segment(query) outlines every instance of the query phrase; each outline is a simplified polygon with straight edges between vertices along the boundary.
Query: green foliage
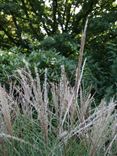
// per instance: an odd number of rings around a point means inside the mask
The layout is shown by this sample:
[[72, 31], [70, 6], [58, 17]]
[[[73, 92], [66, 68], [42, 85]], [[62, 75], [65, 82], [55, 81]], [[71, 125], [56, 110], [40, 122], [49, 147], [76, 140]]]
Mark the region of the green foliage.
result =
[[[51, 36], [51, 37], [58, 34], [64, 34], [64, 33], [75, 38], [76, 37], [80, 35], [85, 21], [87, 16], [90, 15], [90, 20], [89, 33], [91, 38], [88, 38], [89, 41], [93, 36], [93, 35], [97, 38], [98, 36], [102, 36], [104, 35], [109, 36], [108, 31], [109, 33], [110, 28], [114, 23], [116, 20], [117, 13], [116, 12], [117, 5], [113, 4], [114, 0], [109, 0], [105, 2], [103, 2], [103, 0], [98, 1], [98, 0], [93, 1], [91, 0], [86, 1], [82, 0], [79, 1], [75, 0], [64, 1], [62, 0], [56, 1], [51, 0], [47, 3], [46, 1], [31, 0], [27, 1], [23, 0], [20, 1], [16, 0], [1, 0], [0, 7], [0, 40], [2, 48], [6, 47], [10, 47], [14, 45], [23, 47], [27, 48], [31, 50], [32, 41], [36, 39], [42, 41], [45, 36]], [[67, 43], [67, 44], [67, 48], [72, 46], [70, 45], [68, 46], [71, 43]], [[58, 43], [63, 43], [62, 41]], [[113, 29], [116, 30], [116, 28]], [[66, 47], [66, 42], [65, 45]], [[59, 46], [58, 44], [57, 47]]]
[[[66, 66], [72, 71], [74, 65], [73, 60], [77, 59], [81, 34], [86, 19], [89, 15], [89, 21], [87, 33], [86, 48], [85, 56], [87, 57], [88, 64], [85, 71], [86, 71], [87, 83], [91, 82], [93, 86], [99, 97], [103, 97], [106, 93], [107, 96], [116, 94], [116, 84], [117, 86], [116, 73], [117, 63], [116, 56], [117, 46], [116, 48], [117, 38], [117, 24], [116, 20], [117, 14], [117, 5], [115, 0], [99, 0], [86, 0], [88, 1], [80, 0], [70, 0], [66, 1], [60, 0], [51, 0], [47, 2], [42, 0], [20, 0], [0, 0], [0, 43], [2, 50], [10, 51], [9, 49], [15, 46], [21, 49], [20, 50], [19, 53], [23, 53], [23, 56], [20, 56], [20, 54], [16, 54], [15, 56], [9, 56], [10, 61], [6, 55], [2, 56], [1, 71], [1, 81], [5, 81], [4, 78], [5, 73], [13, 74], [10, 71], [20, 66], [20, 63], [23, 57], [29, 58], [32, 62], [31, 57], [36, 60], [36, 56], [40, 48], [39, 55], [43, 55], [44, 51], [49, 51], [45, 53], [48, 57], [57, 59], [56, 64], [54, 69], [58, 71], [58, 64], [61, 65], [61, 63], [65, 62]], [[41, 64], [37, 66], [44, 68], [44, 66], [52, 69], [54, 65], [53, 65], [52, 60], [49, 62], [45, 55], [44, 58], [40, 58]], [[61, 57], [61, 62], [58, 53], [68, 58], [68, 59]], [[13, 58], [17, 58], [16, 65], [15, 64]], [[53, 57], [48, 55], [47, 53], [52, 53]], [[56, 75], [58, 72], [55, 72], [56, 74], [52, 74], [52, 77]], [[58, 55], [54, 56], [53, 51]], [[38, 61], [34, 63], [38, 65]], [[7, 60], [6, 62], [2, 60]]]
[[[16, 48], [17, 49], [12, 49], [8, 51], [1, 51], [0, 54], [0, 83], [5, 84], [3, 83], [8, 83], [8, 80], [10, 80], [10, 76], [12, 76], [12, 75], [16, 69], [20, 68], [18, 67], [23, 67], [24, 63], [23, 64], [23, 59], [26, 57], [17, 52], [20, 50]], [[15, 50], [15, 54], [14, 52]]]
[[78, 42], [74, 40], [74, 39], [69, 36], [71, 35], [65, 34], [58, 34], [56, 35], [52, 36], [54, 37], [48, 37], [41, 42], [41, 46], [42, 48], [47, 50], [50, 49], [54, 49], [61, 54], [66, 57], [73, 58], [74, 58], [74, 59], [78, 57], [78, 52], [79, 46]]
[[60, 71], [61, 65], [64, 65], [65, 67], [70, 80], [72, 80], [75, 71], [76, 63], [74, 60], [69, 60], [71, 59], [66, 58], [58, 53], [54, 50], [40, 50], [32, 51], [32, 53], [28, 55], [24, 54], [26, 53], [21, 54], [21, 49], [15, 48], [13, 48], [8, 51], [5, 51], [1, 52], [0, 59], [0, 82], [2, 83], [6, 83], [9, 79], [10, 81], [10, 77], [12, 78], [13, 73], [19, 68], [21, 68], [24, 66], [25, 62], [28, 62], [30, 69], [34, 70], [34, 69], [35, 64], [39, 70], [40, 74], [43, 75], [44, 73], [45, 68], [48, 68], [49, 73], [48, 74], [49, 79], [50, 79], [53, 81], [58, 81], [60, 76]]
[[116, 61], [117, 55], [117, 47], [115, 43], [111, 42], [104, 45], [101, 44], [100, 46], [97, 44], [93, 45], [92, 49], [89, 49], [91, 50], [87, 52], [88, 58], [88, 66], [90, 69], [90, 82], [92, 83], [95, 90], [97, 94], [99, 99], [100, 99], [105, 95], [109, 98], [111, 96], [117, 96], [117, 73], [116, 75], [117, 67], [117, 59]]
[[61, 65], [64, 65], [65, 67], [70, 80], [74, 79], [73, 78], [73, 76], [75, 72], [76, 65], [76, 61], [66, 58], [58, 53], [54, 50], [51, 49], [47, 51], [43, 50], [38, 51], [40, 50], [38, 50], [33, 52], [28, 56], [27, 60], [29, 63], [29, 65], [32, 69], [33, 70], [34, 65], [36, 65], [40, 71], [41, 75], [42, 73], [43, 75], [45, 68], [48, 68], [48, 73], [49, 71], [48, 75], [49, 79], [53, 81], [58, 81], [60, 77], [60, 73]]

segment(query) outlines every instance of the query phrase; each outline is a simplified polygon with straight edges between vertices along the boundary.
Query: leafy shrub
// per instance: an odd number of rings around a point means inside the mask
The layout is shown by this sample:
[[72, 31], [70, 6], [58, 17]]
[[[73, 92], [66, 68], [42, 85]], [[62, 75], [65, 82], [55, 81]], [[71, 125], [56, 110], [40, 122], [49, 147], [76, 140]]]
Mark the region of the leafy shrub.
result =
[[5, 51], [1, 52], [0, 57], [0, 82], [2, 83], [6, 83], [8, 80], [17, 69], [23, 67], [26, 61], [27, 61], [29, 65], [32, 70], [33, 71], [35, 64], [39, 70], [41, 75], [43, 75], [45, 68], [48, 68], [49, 70], [49, 79], [53, 80], [54, 81], [58, 81], [60, 76], [60, 68], [62, 64], [65, 65], [66, 69], [68, 73], [69, 78], [72, 80], [73, 76], [72, 78], [71, 74], [72, 76], [75, 71], [76, 63], [74, 60], [71, 60], [62, 56], [54, 50], [37, 50], [33, 51], [29, 54], [28, 55], [24, 53], [23, 54], [20, 52], [18, 52], [22, 50], [17, 48], [13, 48], [8, 51]]
[[44, 50], [39, 50], [32, 52], [27, 59], [30, 64], [30, 68], [31, 67], [33, 68], [35, 64], [40, 70], [41, 74], [44, 73], [45, 68], [48, 68], [49, 74], [48, 73], [49, 79], [56, 81], [58, 81], [60, 76], [60, 71], [61, 65], [64, 65], [65, 67], [70, 80], [72, 80], [75, 70], [76, 66], [76, 61], [72, 60], [68, 58], [66, 58], [58, 53], [54, 50], [50, 50], [46, 51]]
[[18, 51], [18, 48], [16, 48], [15, 50], [15, 54], [14, 51], [8, 50], [10, 51], [1, 51], [0, 54], [0, 82], [3, 83], [7, 83], [7, 82], [9, 78], [14, 72], [17, 68], [22, 67], [24, 65], [23, 60], [25, 57], [25, 55], [22, 55], [16, 51]]
[[117, 46], [115, 43], [111, 42], [110, 42], [105, 45], [100, 44], [100, 46], [98, 43], [94, 45], [88, 50], [87, 49], [87, 54], [88, 66], [90, 70], [90, 74], [88, 75], [87, 75], [97, 94], [97, 97], [100, 99], [104, 97], [105, 96], [109, 98], [109, 97], [113, 96], [117, 96], [117, 72], [116, 74], [117, 68]]
[[72, 39], [70, 35], [66, 34], [58, 34], [52, 37], [48, 37], [44, 39], [41, 43], [41, 47], [46, 50], [50, 49], [54, 49], [61, 54], [66, 57], [70, 57], [68, 58], [72, 57], [77, 56], [79, 47], [79, 45], [73, 38]]

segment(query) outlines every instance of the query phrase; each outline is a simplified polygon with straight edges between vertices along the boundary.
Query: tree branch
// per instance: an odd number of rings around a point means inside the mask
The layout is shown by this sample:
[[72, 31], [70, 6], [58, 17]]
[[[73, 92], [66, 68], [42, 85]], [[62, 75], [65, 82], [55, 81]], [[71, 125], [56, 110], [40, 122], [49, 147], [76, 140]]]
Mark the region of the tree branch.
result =
[[48, 28], [45, 23], [45, 19], [43, 18], [44, 14], [43, 14], [38, 11], [37, 13], [37, 10], [36, 10], [34, 5], [32, 1], [30, 0], [29, 1], [29, 2], [33, 12], [34, 12], [38, 19], [38, 20], [42, 22], [44, 30], [45, 30], [48, 35], [52, 34], [51, 33], [51, 32]]
[[23, 8], [24, 11], [27, 19], [28, 19], [29, 25], [34, 35], [37, 39], [39, 39], [39, 35], [38, 34], [33, 27], [32, 23], [28, 14], [27, 8], [25, 4], [24, 0], [21, 0]]
[[57, 10], [57, 0], [53, 0], [52, 6], [53, 10], [53, 28], [52, 33], [55, 34], [58, 28], [56, 16]]
[[88, 15], [92, 12], [93, 8], [97, 3], [99, 0], [89, 0], [88, 2], [84, 3], [81, 10], [76, 16], [74, 21], [73, 22], [73, 33], [77, 33], [78, 31], [78, 24], [82, 19], [86, 19]]

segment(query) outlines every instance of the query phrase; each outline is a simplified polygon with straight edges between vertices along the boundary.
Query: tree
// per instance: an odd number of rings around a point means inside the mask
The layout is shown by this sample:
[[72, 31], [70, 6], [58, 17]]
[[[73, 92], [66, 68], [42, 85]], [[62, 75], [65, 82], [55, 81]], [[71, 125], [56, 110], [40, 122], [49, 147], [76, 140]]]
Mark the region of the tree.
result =
[[[89, 38], [90, 42], [92, 40], [95, 35], [95, 39], [96, 38], [101, 35], [110, 35], [110, 33], [106, 33], [110, 29], [111, 23], [116, 21], [116, 17], [117, 13], [116, 11], [116, 7], [113, 7], [112, 3], [115, 1], [111, 0], [105, 0], [107, 1], [99, 0], [50, 0], [47, 4], [47, 0], [46, 1], [42, 0], [1, 0], [0, 7], [0, 40], [3, 47], [8, 45], [9, 46], [10, 46], [12, 42], [13, 45], [20, 46], [30, 48], [30, 44], [32, 39], [42, 40], [45, 35], [49, 36], [53, 36], [54, 34], [65, 33], [72, 35], [74, 37], [78, 37], [81, 33], [82, 27], [88, 15], [90, 15]], [[4, 38], [4, 43], [3, 41]]]

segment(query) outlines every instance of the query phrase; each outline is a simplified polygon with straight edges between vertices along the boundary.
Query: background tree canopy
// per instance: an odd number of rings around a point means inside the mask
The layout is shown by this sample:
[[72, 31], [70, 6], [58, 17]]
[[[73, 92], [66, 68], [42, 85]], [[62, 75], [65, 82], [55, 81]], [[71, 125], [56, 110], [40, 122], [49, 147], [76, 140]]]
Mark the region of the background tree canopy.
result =
[[[89, 17], [89, 23], [87, 33], [87, 37], [85, 53], [85, 57], [87, 57], [87, 70], [86, 74], [87, 82], [93, 84], [93, 88], [101, 98], [103, 95], [108, 94], [114, 95], [117, 91], [117, 73], [116, 75], [117, 67], [117, 17], [117, 1], [113, 0], [0, 0], [0, 45], [2, 50], [7, 51], [14, 47], [21, 48], [18, 50], [18, 58], [20, 53], [25, 53], [29, 59], [34, 54], [39, 54], [38, 49], [40, 49], [40, 53], [45, 50], [53, 51], [62, 55], [66, 58], [74, 60], [77, 58], [82, 30], [87, 17]], [[1, 66], [3, 66], [3, 62], [1, 61]], [[3, 53], [2, 55], [2, 60], [3, 60]], [[1, 75], [3, 74], [1, 70]]]

